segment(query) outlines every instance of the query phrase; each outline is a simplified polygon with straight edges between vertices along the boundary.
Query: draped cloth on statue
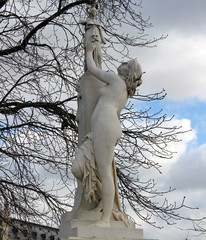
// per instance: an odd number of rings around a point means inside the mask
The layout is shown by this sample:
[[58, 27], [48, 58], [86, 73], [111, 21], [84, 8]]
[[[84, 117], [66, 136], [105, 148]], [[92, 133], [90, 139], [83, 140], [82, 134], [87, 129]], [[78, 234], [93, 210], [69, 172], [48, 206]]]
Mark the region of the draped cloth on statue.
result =
[[[101, 180], [99, 176], [97, 166], [95, 160], [95, 156], [93, 148], [92, 139], [92, 135], [90, 131], [82, 140], [82, 143], [78, 150], [75, 161], [77, 161], [80, 168], [82, 172], [83, 176], [84, 196], [86, 201], [89, 202], [96, 201], [102, 197], [98, 195], [98, 190], [97, 185], [99, 181], [101, 184]], [[115, 190], [115, 195], [114, 204], [112, 212], [114, 218], [118, 221], [123, 221], [125, 225], [129, 228], [133, 228], [135, 224], [132, 220], [128, 218], [128, 215], [124, 213], [121, 209], [121, 205], [119, 195], [117, 177], [115, 163], [115, 161], [113, 157], [112, 168], [113, 175]]]
[[79, 148], [77, 153], [75, 161], [77, 161], [83, 175], [83, 179], [82, 181], [84, 188], [84, 196], [86, 201], [89, 202], [96, 201], [97, 189], [98, 174], [96, 172], [97, 167], [96, 166], [95, 159], [92, 142], [91, 137], [91, 133], [89, 133], [82, 139], [82, 143]]

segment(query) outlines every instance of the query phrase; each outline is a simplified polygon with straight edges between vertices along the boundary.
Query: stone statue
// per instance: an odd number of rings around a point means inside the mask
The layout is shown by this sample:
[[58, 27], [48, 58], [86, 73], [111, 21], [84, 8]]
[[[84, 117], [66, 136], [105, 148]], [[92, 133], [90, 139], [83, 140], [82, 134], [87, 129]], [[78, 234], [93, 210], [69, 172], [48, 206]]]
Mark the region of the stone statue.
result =
[[119, 122], [120, 114], [125, 105], [129, 97], [133, 96], [137, 87], [141, 85], [142, 70], [137, 60], [132, 60], [122, 63], [117, 69], [118, 74], [102, 70], [101, 49], [101, 44], [105, 42], [100, 25], [97, 19], [97, 12], [96, 3], [87, 8], [88, 18], [80, 22], [85, 25], [85, 73], [79, 78], [78, 107], [78, 119], [79, 123], [78, 130], [79, 147], [74, 161], [72, 165], [72, 172], [77, 179], [78, 185], [76, 191], [74, 205], [72, 211], [62, 214], [59, 236], [61, 240], [78, 239], [82, 240], [91, 239], [119, 239], [134, 240], [143, 239], [143, 229], [136, 229], [135, 223], [129, 219], [127, 215], [121, 210], [114, 155], [114, 149], [120, 138], [122, 133], [121, 126]]
[[121, 111], [125, 106], [129, 96], [133, 96], [137, 87], [142, 83], [141, 77], [142, 73], [141, 68], [137, 60], [132, 60], [123, 63], [117, 68], [118, 74], [101, 70], [96, 65], [93, 56], [94, 53], [98, 47], [98, 43], [94, 42], [92, 43], [88, 43], [86, 47], [86, 59], [88, 71], [98, 79], [106, 84], [99, 89], [99, 99], [96, 105], [90, 120], [91, 128], [91, 132], [86, 135], [83, 139], [75, 160], [72, 167], [72, 171], [75, 177], [81, 181], [82, 181], [85, 189], [85, 197], [88, 202], [96, 200], [99, 201], [99, 205], [94, 211], [102, 211], [101, 219], [94, 224], [97, 227], [110, 227], [110, 220], [111, 214], [114, 208], [114, 203], [119, 206], [118, 200], [115, 200], [117, 190], [115, 186], [116, 177], [114, 167], [114, 149], [120, 137], [122, 132], [119, 120]]
[[[93, 53], [94, 62], [98, 68], [102, 68], [101, 51], [101, 46], [102, 42], [104, 45], [106, 42], [103, 36], [100, 23], [99, 22], [97, 19], [97, 4], [95, 3], [88, 8], [87, 7], [88, 18], [85, 20], [81, 20], [80, 23], [84, 25], [85, 25], [85, 37], [84, 42], [85, 48], [88, 43], [96, 42], [96, 47]], [[85, 69], [87, 69], [87, 65], [86, 63]]]

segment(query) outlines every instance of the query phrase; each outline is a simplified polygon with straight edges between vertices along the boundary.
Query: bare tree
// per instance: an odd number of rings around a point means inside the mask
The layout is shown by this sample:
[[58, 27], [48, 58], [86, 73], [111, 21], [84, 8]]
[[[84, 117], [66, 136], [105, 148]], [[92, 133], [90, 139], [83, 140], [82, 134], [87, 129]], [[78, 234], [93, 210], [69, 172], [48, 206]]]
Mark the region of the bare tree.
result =
[[[72, 205], [74, 191], [74, 187], [69, 169], [77, 147], [77, 124], [75, 120], [76, 110], [77, 87], [78, 81], [84, 69], [83, 28], [79, 23], [80, 19], [86, 16], [85, 10], [87, 5], [95, 1], [87, 0], [72, 1], [62, 0], [57, 1], [47, 0], [36, 0], [32, 1], [22, 0], [11, 0], [0, 3], [0, 67], [1, 71], [0, 84], [0, 208], [3, 208], [3, 201], [8, 202], [10, 215], [26, 220], [56, 221], [64, 209]], [[156, 196], [161, 196], [165, 193], [155, 190], [153, 180], [142, 183], [137, 174], [141, 168], [155, 168], [159, 171], [159, 165], [152, 160], [152, 156], [169, 159], [174, 154], [166, 147], [169, 142], [178, 141], [178, 135], [182, 133], [181, 127], [168, 127], [167, 122], [172, 120], [161, 112], [153, 113], [149, 109], [138, 112], [132, 104], [135, 100], [147, 101], [160, 100], [164, 98], [165, 92], [143, 96], [137, 95], [127, 107], [121, 117], [121, 121], [123, 128], [123, 135], [116, 151], [116, 161], [120, 192], [124, 206], [124, 201], [128, 201], [135, 213], [142, 219], [150, 224], [155, 225], [150, 216], [157, 216], [170, 224], [174, 221], [185, 217], [178, 214], [178, 210], [184, 206], [184, 200], [180, 206], [164, 203], [160, 205], [152, 200]], [[141, 13], [141, 1], [130, 0], [126, 1], [120, 0], [98, 0], [99, 18], [104, 29], [107, 46], [103, 53], [104, 63], [110, 68], [118, 62], [120, 58], [128, 56], [129, 47], [149, 47], [154, 46], [156, 42], [165, 37], [151, 38], [146, 34], [147, 28], [152, 26], [148, 19], [143, 19]], [[51, 176], [57, 180], [52, 184], [46, 180]], [[1, 213], [0, 217], [5, 218]]]

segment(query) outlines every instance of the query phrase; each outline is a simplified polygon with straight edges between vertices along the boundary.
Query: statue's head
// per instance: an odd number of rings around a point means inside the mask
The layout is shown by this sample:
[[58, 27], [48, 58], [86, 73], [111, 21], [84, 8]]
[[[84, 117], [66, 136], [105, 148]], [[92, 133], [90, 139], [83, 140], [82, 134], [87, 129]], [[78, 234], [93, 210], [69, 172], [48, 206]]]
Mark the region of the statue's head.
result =
[[127, 86], [128, 94], [129, 96], [133, 96], [135, 93], [136, 88], [140, 85], [141, 85], [142, 81], [141, 79], [142, 73], [141, 67], [137, 60], [134, 59], [127, 62], [124, 62], [117, 68], [118, 74], [122, 76], [125, 80]]
[[88, 8], [86, 10], [88, 14], [88, 17], [92, 19], [96, 19], [98, 12], [97, 10], [98, 6], [95, 2], [94, 4], [93, 4]]

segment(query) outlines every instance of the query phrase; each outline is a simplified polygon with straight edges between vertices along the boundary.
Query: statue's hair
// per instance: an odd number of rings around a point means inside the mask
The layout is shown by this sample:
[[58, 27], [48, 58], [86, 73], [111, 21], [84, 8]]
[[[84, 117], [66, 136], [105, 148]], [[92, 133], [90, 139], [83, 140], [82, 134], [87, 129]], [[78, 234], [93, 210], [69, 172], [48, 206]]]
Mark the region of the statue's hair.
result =
[[128, 94], [129, 98], [130, 97], [134, 95], [137, 87], [138, 86], [142, 83], [141, 76], [142, 76], [142, 72], [141, 67], [137, 60], [131, 60], [128, 62], [128, 66], [129, 70], [127, 80], [126, 78], [126, 82]]
[[97, 12], [98, 8], [98, 4], [96, 3], [94, 3], [92, 4], [88, 7], [86, 9], [87, 14], [90, 15], [91, 13], [91, 9], [94, 9], [95, 8]]

